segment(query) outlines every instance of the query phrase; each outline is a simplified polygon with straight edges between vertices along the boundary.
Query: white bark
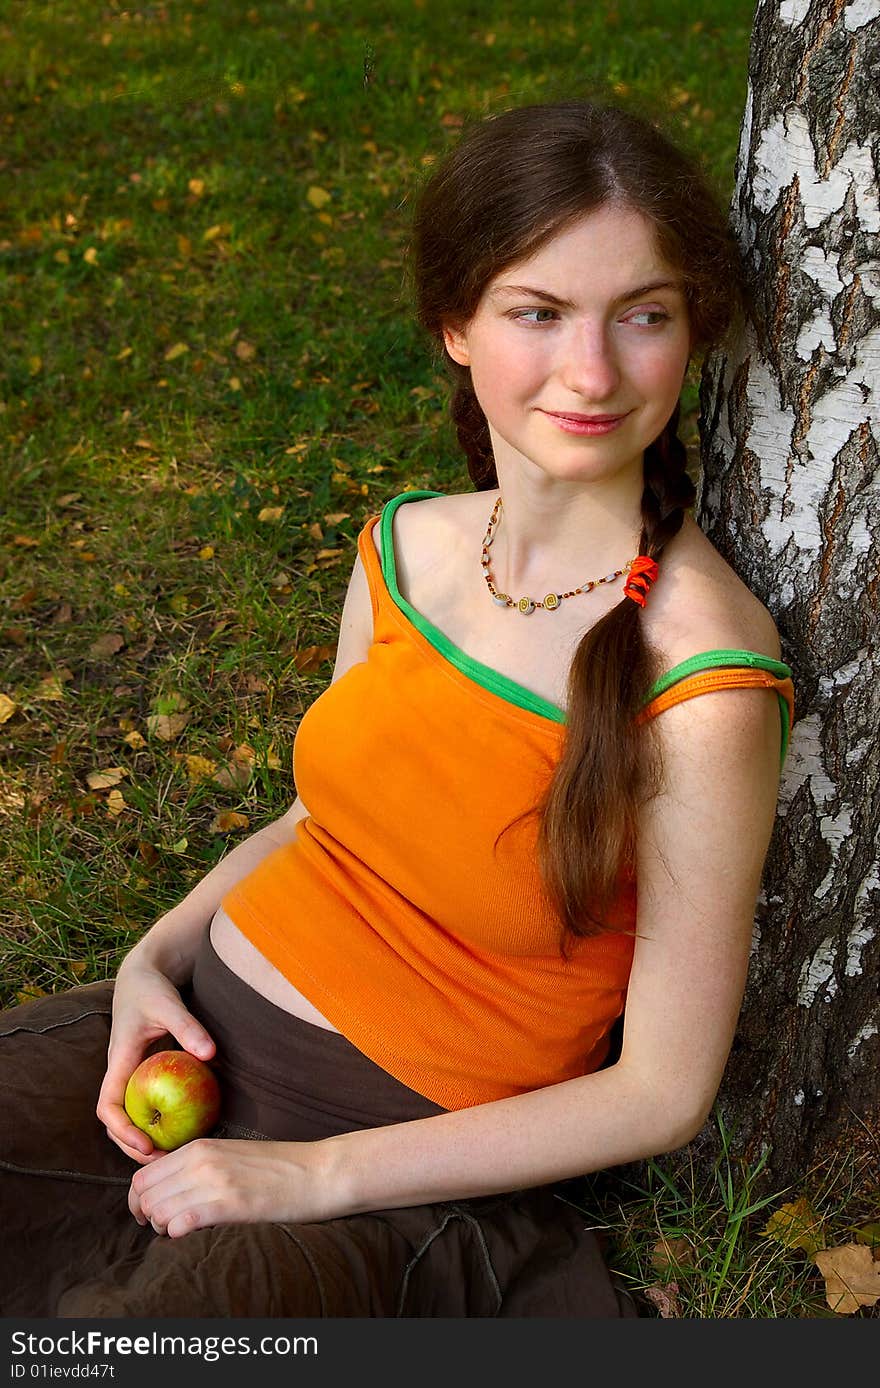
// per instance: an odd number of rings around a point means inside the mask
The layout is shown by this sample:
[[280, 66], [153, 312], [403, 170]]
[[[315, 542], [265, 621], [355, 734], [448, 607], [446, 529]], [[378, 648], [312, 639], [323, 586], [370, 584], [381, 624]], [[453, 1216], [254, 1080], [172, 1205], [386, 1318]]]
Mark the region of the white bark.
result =
[[880, 135], [880, 5], [877, 0], [761, 0], [756, 11], [731, 217], [760, 312], [725, 349], [706, 360], [701, 387], [702, 473], [695, 512], [705, 532], [775, 616], [796, 688], [796, 720], [780, 787], [779, 817], [759, 903], [746, 1004], [723, 1093], [742, 1127], [746, 1099], [754, 1116], [745, 1120], [744, 1145], [771, 1134], [777, 1173], [795, 1176], [797, 1166], [834, 1142], [848, 1114], [876, 1131], [880, 1114], [878, 968], [880, 777], [880, 656], [876, 641], [880, 598], [880, 270], [878, 266]]

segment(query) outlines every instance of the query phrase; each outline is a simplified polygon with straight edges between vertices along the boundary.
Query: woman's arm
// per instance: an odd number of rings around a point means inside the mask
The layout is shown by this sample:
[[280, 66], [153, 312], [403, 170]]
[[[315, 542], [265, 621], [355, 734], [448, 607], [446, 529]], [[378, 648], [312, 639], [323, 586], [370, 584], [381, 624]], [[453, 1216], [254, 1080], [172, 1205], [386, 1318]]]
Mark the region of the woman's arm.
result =
[[199, 940], [226, 892], [266, 856], [296, 832], [296, 823], [308, 813], [299, 798], [284, 816], [242, 842], [204, 877], [183, 901], [162, 916], [124, 958], [116, 977], [113, 996], [113, 1015], [106, 1068], [95, 1110], [109, 1137], [128, 1155], [139, 1162], [159, 1159], [149, 1138], [131, 1123], [124, 1109], [124, 1092], [129, 1078], [153, 1041], [171, 1035], [185, 1050], [207, 1062], [215, 1053], [215, 1043], [200, 1021], [190, 1013], [178, 989], [191, 975]]
[[621, 1057], [607, 1069], [514, 1097], [424, 1119], [348, 1133], [311, 1143], [195, 1142], [135, 1175], [129, 1199], [134, 1215], [175, 1236], [208, 1224], [265, 1219], [309, 1222], [353, 1213], [506, 1192], [577, 1176], [679, 1147], [696, 1135], [711, 1110], [733, 1038], [746, 979], [756, 898], [777, 809], [780, 724], [777, 701], [760, 689], [723, 690], [668, 709], [656, 724], [666, 771], [665, 788], [642, 811], [637, 864], [638, 934], [628, 992]]

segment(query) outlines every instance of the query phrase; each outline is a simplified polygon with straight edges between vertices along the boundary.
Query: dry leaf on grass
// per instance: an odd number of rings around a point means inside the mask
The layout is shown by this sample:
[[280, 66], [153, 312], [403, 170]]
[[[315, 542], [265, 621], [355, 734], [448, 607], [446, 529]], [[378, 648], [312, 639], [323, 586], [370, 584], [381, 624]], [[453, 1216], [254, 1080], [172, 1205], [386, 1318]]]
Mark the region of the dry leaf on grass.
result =
[[186, 755], [183, 759], [186, 765], [187, 775], [191, 784], [196, 784], [202, 781], [211, 779], [217, 768], [217, 763], [199, 755]]
[[119, 633], [106, 633], [95, 640], [89, 648], [89, 655], [95, 659], [102, 659], [114, 655], [125, 647], [125, 638]]
[[111, 767], [88, 773], [86, 780], [90, 790], [102, 790], [118, 785], [121, 780], [129, 774], [128, 769], [124, 767]]
[[787, 1247], [802, 1249], [811, 1255], [824, 1246], [825, 1241], [822, 1229], [822, 1220], [804, 1196], [792, 1202], [786, 1203], [773, 1213], [762, 1231], [764, 1235], [771, 1238]]
[[233, 811], [221, 811], [216, 814], [210, 825], [210, 831], [224, 834], [233, 832], [240, 829], [245, 829], [249, 827], [249, 819], [246, 815]]
[[292, 662], [297, 670], [303, 674], [314, 673], [326, 662], [335, 659], [336, 647], [327, 645], [321, 646], [311, 646], [295, 651], [292, 657]]
[[48, 676], [41, 680], [34, 693], [34, 699], [46, 701], [60, 701], [64, 699], [63, 682], [68, 682], [59, 674]]
[[149, 733], [164, 741], [171, 741], [178, 737], [188, 724], [190, 716], [187, 712], [172, 714], [154, 714], [147, 717], [147, 729]]
[[682, 1314], [678, 1301], [679, 1286], [675, 1281], [663, 1284], [656, 1284], [644, 1289], [643, 1294], [649, 1302], [656, 1306], [661, 1318], [681, 1318]]
[[863, 1306], [874, 1306], [880, 1297], [880, 1260], [874, 1260], [871, 1248], [863, 1244], [852, 1243], [815, 1253], [814, 1260], [821, 1272], [826, 1284], [826, 1301], [831, 1310], [840, 1315], [853, 1315]]
[[0, 693], [0, 724], [7, 722], [13, 715], [16, 711], [17, 706], [13, 700], [3, 693]]
[[19, 1004], [25, 1004], [38, 998], [45, 996], [45, 990], [37, 985], [29, 985], [16, 993], [16, 1002]]
[[127, 804], [122, 793], [119, 789], [114, 789], [109, 792], [106, 804], [107, 813], [114, 817], [118, 816], [127, 808]]
[[693, 1252], [690, 1242], [686, 1237], [670, 1238], [661, 1235], [661, 1239], [655, 1244], [652, 1253], [652, 1266], [658, 1273], [663, 1274], [674, 1268], [693, 1264]]
[[234, 749], [228, 762], [214, 773], [213, 778], [214, 783], [225, 789], [243, 789], [250, 783], [255, 759], [254, 749], [243, 743]]
[[245, 678], [244, 685], [248, 693], [264, 693], [268, 692], [268, 686], [265, 680], [258, 676], [249, 673]]

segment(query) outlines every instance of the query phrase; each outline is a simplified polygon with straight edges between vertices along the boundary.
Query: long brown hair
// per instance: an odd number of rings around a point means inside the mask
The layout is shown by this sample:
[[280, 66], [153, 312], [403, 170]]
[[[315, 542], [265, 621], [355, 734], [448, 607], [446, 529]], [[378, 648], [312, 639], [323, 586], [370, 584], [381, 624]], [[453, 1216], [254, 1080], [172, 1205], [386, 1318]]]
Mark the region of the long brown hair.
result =
[[[446, 352], [442, 327], [468, 325], [490, 280], [587, 214], [609, 203], [639, 212], [654, 225], [659, 253], [682, 274], [694, 352], [719, 343], [748, 302], [739, 253], [712, 183], [697, 159], [644, 114], [620, 103], [567, 100], [502, 111], [467, 123], [458, 141], [417, 188], [406, 262], [417, 316], [452, 380], [450, 413], [476, 489], [498, 486], [488, 425], [471, 384], [469, 368], [456, 363]], [[658, 673], [644, 640], [640, 606], [625, 597], [585, 633], [578, 646], [569, 672], [567, 724], [561, 757], [539, 806], [538, 858], [545, 889], [563, 922], [562, 953], [570, 939], [613, 928], [607, 917], [625, 875], [633, 874], [639, 806], [659, 790], [663, 770], [651, 722], [637, 726], [635, 720]], [[696, 497], [678, 430], [679, 404], [659, 436], [644, 452], [640, 553], [659, 561]]]

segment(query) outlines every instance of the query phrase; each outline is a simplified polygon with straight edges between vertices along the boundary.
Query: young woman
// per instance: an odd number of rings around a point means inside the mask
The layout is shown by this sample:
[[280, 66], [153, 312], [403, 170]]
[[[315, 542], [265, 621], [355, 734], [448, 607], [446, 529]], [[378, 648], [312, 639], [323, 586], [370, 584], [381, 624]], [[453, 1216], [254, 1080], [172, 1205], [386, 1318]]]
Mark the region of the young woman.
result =
[[[3, 1017], [0, 1063], [21, 1089], [4, 1159], [9, 1224], [38, 1271], [3, 1311], [63, 1315], [631, 1315], [633, 1307], [611, 1281], [581, 1217], [552, 1191], [555, 1183], [685, 1145], [705, 1123], [721, 1079], [744, 990], [754, 913], [793, 711], [793, 690], [773, 619], [687, 515], [695, 497], [678, 431], [679, 396], [690, 357], [720, 341], [736, 315], [742, 275], [724, 219], [696, 164], [650, 124], [616, 106], [573, 102], [517, 108], [473, 124], [419, 190], [409, 260], [418, 317], [453, 376], [452, 412], [474, 489], [399, 494], [364, 525], [344, 607], [333, 683], [303, 717], [294, 746], [297, 799], [288, 813], [237, 847], [128, 953], [115, 980], [30, 1004]], [[147, 1051], [169, 1040], [217, 1066], [226, 1101], [220, 1133], [164, 1155], [127, 1118], [122, 1103], [126, 1079]], [[58, 1091], [75, 1095], [58, 1115]]]

